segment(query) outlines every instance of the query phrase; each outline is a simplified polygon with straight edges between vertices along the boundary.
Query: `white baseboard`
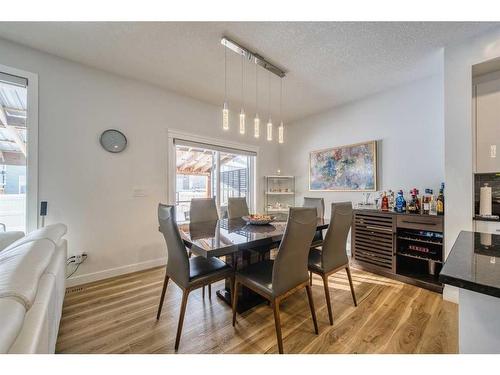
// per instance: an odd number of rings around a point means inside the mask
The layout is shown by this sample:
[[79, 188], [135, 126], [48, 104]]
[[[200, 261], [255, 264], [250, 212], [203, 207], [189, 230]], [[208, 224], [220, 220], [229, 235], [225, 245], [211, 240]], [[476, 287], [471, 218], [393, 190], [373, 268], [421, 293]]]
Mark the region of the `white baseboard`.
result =
[[443, 298], [444, 300], [458, 304], [459, 302], [459, 290], [457, 287], [445, 284], [443, 292]]
[[122, 275], [139, 271], [164, 265], [166, 264], [166, 259], [164, 258], [155, 259], [146, 261], [104, 270], [72, 277], [66, 280], [66, 287], [72, 287], [78, 285], [84, 284]]

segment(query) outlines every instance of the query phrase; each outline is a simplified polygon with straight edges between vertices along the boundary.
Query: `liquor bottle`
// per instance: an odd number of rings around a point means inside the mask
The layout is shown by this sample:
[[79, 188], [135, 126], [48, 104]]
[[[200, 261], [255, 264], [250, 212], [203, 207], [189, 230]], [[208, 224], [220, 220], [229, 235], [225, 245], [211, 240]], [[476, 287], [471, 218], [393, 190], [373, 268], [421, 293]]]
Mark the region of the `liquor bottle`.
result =
[[388, 202], [389, 210], [392, 211], [394, 210], [395, 204], [395, 195], [394, 191], [390, 190], [389, 191], [388, 198]]
[[406, 211], [406, 202], [402, 190], [400, 190], [397, 195], [395, 205], [395, 211], [399, 213], [402, 213]]
[[433, 195], [430, 198], [430, 209], [429, 214], [432, 215], [437, 215], [437, 202]]
[[384, 192], [383, 195], [381, 204], [381, 208], [382, 210], [387, 211], [389, 208], [389, 201], [386, 192]]
[[431, 198], [433, 193], [432, 189], [425, 189], [425, 193], [422, 199], [422, 213], [428, 215], [430, 212], [430, 206]]
[[444, 215], [444, 205], [445, 201], [444, 194], [444, 183], [445, 182], [441, 183], [441, 187], [439, 191], [439, 195], [438, 195], [436, 204], [437, 212], [438, 215]]
[[411, 198], [408, 204], [408, 212], [410, 213], [419, 214], [420, 212], [420, 203], [418, 197], [418, 191], [415, 187], [410, 191], [411, 197]]

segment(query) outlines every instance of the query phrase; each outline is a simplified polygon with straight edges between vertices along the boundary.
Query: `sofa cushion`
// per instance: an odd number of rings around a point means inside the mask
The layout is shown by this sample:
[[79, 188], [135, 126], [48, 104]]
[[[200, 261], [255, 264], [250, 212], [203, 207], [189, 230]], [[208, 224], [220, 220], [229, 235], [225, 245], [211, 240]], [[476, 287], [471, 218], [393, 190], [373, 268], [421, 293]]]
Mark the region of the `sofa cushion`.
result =
[[44, 239], [23, 243], [12, 249], [8, 249], [0, 253], [0, 298], [10, 297], [18, 301], [29, 311], [37, 292], [39, 279], [46, 269], [55, 251], [55, 244], [50, 240]]
[[7, 353], [12, 344], [14, 343], [23, 325], [26, 311], [23, 305], [17, 301], [11, 298], [0, 298], [0, 320], [1, 324], [0, 331], [0, 353]]
[[0, 252], [16, 241], [24, 237], [24, 232], [20, 231], [10, 231], [8, 232], [0, 232]]
[[47, 226], [43, 228], [38, 229], [29, 233], [24, 237], [14, 242], [4, 249], [4, 252], [26, 243], [42, 239], [47, 239], [54, 243], [54, 245], [57, 245], [61, 238], [66, 234], [67, 230], [67, 226], [63, 224], [59, 223], [60, 224], [52, 224]]

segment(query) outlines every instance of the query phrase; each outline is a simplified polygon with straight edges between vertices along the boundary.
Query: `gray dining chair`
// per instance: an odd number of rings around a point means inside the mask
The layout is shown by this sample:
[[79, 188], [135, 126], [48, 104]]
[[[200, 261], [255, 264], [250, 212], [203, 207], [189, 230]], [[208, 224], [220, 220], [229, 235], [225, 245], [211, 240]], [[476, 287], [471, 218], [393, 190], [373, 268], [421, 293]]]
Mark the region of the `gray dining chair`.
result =
[[279, 308], [281, 301], [298, 290], [305, 288], [307, 293], [315, 333], [318, 334], [318, 329], [315, 310], [310, 286], [308, 282], [308, 257], [311, 241], [317, 226], [317, 216], [315, 210], [308, 208], [290, 208], [289, 216], [284, 234], [275, 260], [266, 260], [252, 264], [236, 272], [233, 300], [233, 327], [236, 322], [236, 311], [238, 300], [238, 285], [244, 285], [269, 301], [273, 309], [279, 353], [283, 353], [283, 346]]
[[328, 277], [332, 274], [342, 269], [346, 270], [349, 282], [354, 305], [357, 306], [356, 298], [352, 280], [346, 248], [348, 234], [351, 227], [353, 212], [351, 202], [342, 202], [340, 203], [332, 203], [330, 223], [321, 250], [316, 248], [312, 249], [309, 254], [308, 267], [310, 272], [320, 275], [323, 280], [325, 294], [330, 324], [333, 325], [333, 315], [331, 305], [328, 283]]
[[228, 218], [230, 219], [234, 218], [238, 218], [249, 215], [249, 211], [246, 199], [245, 197], [235, 197], [231, 198], [228, 198]]
[[226, 206], [220, 206], [219, 209], [219, 219], [224, 219], [228, 218], [228, 207]]
[[[317, 209], [317, 214], [318, 218], [324, 218], [325, 214], [325, 206], [323, 198], [304, 197], [303, 207], [308, 207]], [[317, 230], [312, 241], [311, 245], [311, 249], [317, 247], [322, 246], [323, 242], [323, 230]], [[312, 285], [312, 274], [313, 273], [309, 272], [310, 285]]]
[[190, 206], [190, 222], [193, 223], [203, 222], [210, 221], [215, 221], [219, 219], [216, 204], [214, 198], [192, 198]]
[[[219, 217], [216, 205], [214, 198], [192, 198], [190, 205], [190, 223], [196, 223], [212, 221], [217, 221]], [[211, 299], [211, 286], [209, 283], [208, 288], [208, 295]], [[203, 286], [202, 291], [202, 295], [204, 299], [205, 296], [205, 289]], [[189, 250], [189, 257], [191, 257], [191, 250]]]
[[317, 217], [320, 218], [324, 218], [325, 214], [325, 209], [324, 198], [323, 198], [304, 197], [304, 200], [303, 207], [316, 208], [317, 212]]
[[193, 290], [227, 278], [231, 278], [231, 290], [234, 283], [234, 270], [228, 265], [217, 258], [213, 258], [197, 257], [189, 258], [182, 240], [175, 218], [175, 207], [171, 205], [158, 204], [158, 218], [161, 232], [164, 236], [167, 246], [167, 263], [165, 277], [156, 319], [160, 319], [161, 312], [168, 283], [170, 279], [181, 288], [183, 292], [180, 312], [175, 343], [175, 350], [178, 350], [182, 330], [184, 317], [189, 293]]
[[[303, 207], [315, 208], [317, 212], [317, 218], [324, 218], [325, 214], [325, 208], [324, 199], [320, 198], [304, 197], [304, 202]], [[323, 241], [323, 237], [322, 230], [317, 230], [312, 242], [311, 247], [321, 246]]]

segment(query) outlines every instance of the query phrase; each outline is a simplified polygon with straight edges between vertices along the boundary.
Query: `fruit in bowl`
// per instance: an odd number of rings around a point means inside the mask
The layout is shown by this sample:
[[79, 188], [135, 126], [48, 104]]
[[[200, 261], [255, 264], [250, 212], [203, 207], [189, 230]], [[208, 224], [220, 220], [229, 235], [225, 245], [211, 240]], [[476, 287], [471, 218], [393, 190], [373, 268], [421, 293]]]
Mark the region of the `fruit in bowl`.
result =
[[274, 216], [268, 215], [254, 214], [252, 215], [244, 216], [241, 218], [249, 224], [256, 225], [266, 225], [271, 223], [275, 218]]

